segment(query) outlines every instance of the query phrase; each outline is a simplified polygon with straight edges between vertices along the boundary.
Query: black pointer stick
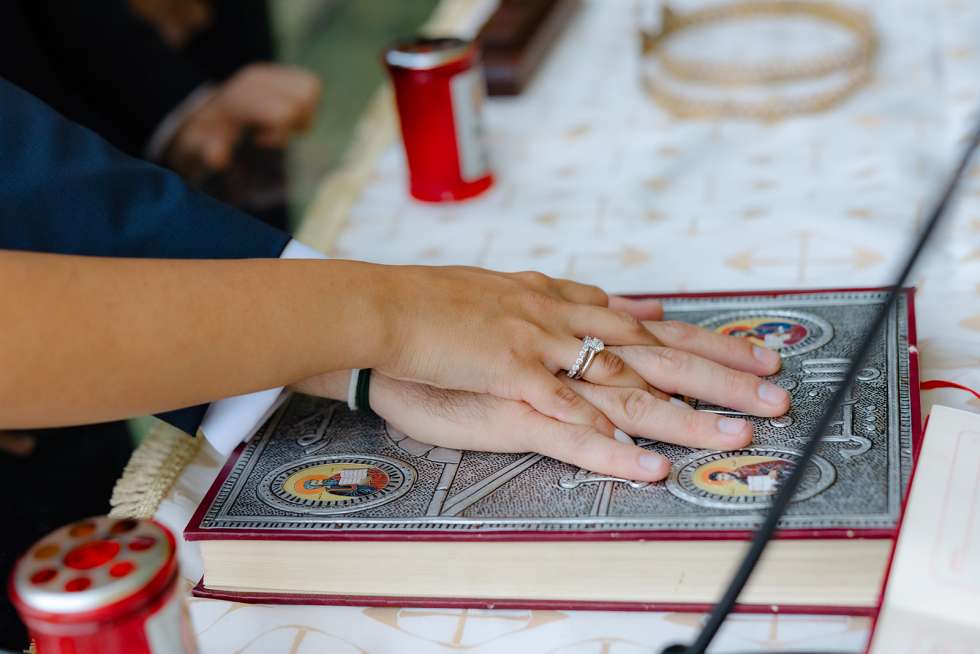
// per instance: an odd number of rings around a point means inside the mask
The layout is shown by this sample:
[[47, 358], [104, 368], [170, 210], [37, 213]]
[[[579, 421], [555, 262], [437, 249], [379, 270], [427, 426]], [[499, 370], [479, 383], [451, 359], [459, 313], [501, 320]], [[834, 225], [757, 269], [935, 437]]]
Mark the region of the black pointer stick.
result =
[[820, 419], [811, 431], [799, 461], [776, 495], [763, 523], [756, 532], [750, 547], [723, 596], [713, 610], [695, 642], [691, 646], [673, 645], [664, 650], [664, 654], [704, 654], [730, 612], [764, 552], [800, 483], [805, 470], [817, 450], [834, 413], [843, 401], [846, 393], [853, 384], [871, 349], [925, 245], [946, 213], [955, 190], [961, 180], [980, 141], [980, 125], [977, 125], [953, 174], [947, 183], [923, 230], [911, 251], [898, 278], [851, 360], [845, 380], [834, 393]]

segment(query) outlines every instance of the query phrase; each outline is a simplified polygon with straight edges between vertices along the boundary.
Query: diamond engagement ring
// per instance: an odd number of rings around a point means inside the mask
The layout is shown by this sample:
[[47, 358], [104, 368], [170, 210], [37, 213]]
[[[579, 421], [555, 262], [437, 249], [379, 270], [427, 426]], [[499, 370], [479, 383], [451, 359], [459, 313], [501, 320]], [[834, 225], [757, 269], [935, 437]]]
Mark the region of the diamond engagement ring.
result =
[[580, 350], [573, 365], [567, 370], [567, 377], [574, 379], [581, 379], [594, 360], [597, 354], [604, 349], [604, 344], [602, 340], [591, 336], [586, 336], [583, 340], [582, 348]]

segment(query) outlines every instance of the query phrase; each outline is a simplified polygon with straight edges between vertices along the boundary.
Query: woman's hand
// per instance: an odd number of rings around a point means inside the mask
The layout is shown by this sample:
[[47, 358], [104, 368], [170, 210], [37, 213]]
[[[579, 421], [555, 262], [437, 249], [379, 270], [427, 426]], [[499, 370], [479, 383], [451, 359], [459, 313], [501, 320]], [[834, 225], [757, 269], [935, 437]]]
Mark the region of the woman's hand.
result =
[[[582, 346], [582, 338], [590, 334], [610, 345], [660, 345], [657, 339], [634, 314], [608, 308], [609, 298], [601, 289], [530, 272], [511, 274], [464, 267], [437, 268], [406, 266], [387, 270], [383, 323], [390, 326], [385, 356], [371, 365], [393, 378], [527, 402], [540, 413], [566, 423], [585, 425], [611, 436], [614, 426], [581, 396], [554, 375], [572, 365]], [[643, 378], [610, 351], [602, 351], [584, 376], [584, 380], [606, 386], [648, 388]], [[651, 305], [651, 316], [660, 306]], [[642, 312], [643, 303], [632, 308]]]
[[587, 385], [566, 383], [555, 373], [572, 365], [587, 335], [599, 337], [610, 347], [598, 355], [583, 380], [599, 386], [634, 389], [658, 398], [677, 392], [760, 415], [779, 415], [786, 411], [789, 399], [785, 391], [755, 376], [775, 373], [781, 364], [778, 354], [736, 338], [716, 334], [683, 323], [646, 321], [663, 315], [659, 303], [610, 298], [600, 289], [535, 273], [506, 274], [473, 268], [399, 267], [389, 275], [393, 288], [387, 292], [386, 324], [398, 326], [389, 333], [386, 357], [373, 366], [393, 378], [439, 387], [489, 394], [505, 399], [525, 401], [540, 413], [565, 423], [588, 426], [607, 436], [613, 433], [613, 425], [597, 406], [583, 397]]

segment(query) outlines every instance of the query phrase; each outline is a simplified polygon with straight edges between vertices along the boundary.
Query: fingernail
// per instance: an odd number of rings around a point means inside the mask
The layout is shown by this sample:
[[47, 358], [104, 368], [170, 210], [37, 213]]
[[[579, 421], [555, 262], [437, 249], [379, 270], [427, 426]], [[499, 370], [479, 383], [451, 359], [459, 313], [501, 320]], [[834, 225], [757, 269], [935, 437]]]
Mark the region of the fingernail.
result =
[[688, 403], [676, 397], [672, 397], [669, 399], [669, 403], [679, 407], [690, 409], [692, 407]]
[[645, 453], [639, 456], [638, 460], [641, 467], [653, 473], [661, 475], [665, 475], [667, 471], [666, 469], [667, 465], [666, 460], [659, 456], [653, 454]]
[[623, 443], [632, 445], [635, 444], [632, 438], [626, 433], [619, 429], [615, 429], [614, 434], [614, 438], [615, 440]]
[[755, 345], [753, 345], [753, 356], [759, 361], [769, 367], [775, 366], [780, 362], [781, 358], [779, 354], [773, 350]]
[[718, 420], [717, 427], [720, 432], [727, 434], [737, 435], [742, 433], [747, 424], [746, 420], [734, 418], [723, 417]]
[[771, 405], [778, 406], [785, 404], [788, 398], [787, 392], [783, 389], [773, 384], [764, 381], [758, 388], [758, 394], [761, 400], [766, 403]]

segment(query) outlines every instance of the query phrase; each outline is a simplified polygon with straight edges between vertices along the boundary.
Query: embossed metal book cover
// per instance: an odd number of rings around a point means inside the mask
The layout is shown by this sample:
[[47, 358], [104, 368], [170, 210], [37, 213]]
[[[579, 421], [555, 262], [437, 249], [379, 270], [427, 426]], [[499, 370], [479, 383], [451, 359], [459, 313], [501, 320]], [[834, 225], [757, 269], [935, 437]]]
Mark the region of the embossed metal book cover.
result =
[[[461, 451], [427, 445], [387, 426], [382, 420], [349, 412], [345, 404], [297, 395], [290, 398], [253, 439], [233, 455], [185, 531], [186, 539], [477, 538], [527, 539], [558, 538], [744, 538], [759, 522], [763, 510], [796, 461], [807, 433], [844, 374], [853, 349], [887, 291], [876, 289], [663, 296], [667, 317], [753, 340], [781, 352], [784, 367], [773, 380], [793, 394], [789, 414], [774, 419], [752, 418], [756, 433], [751, 447], [731, 452], [695, 450], [639, 438], [638, 445], [665, 454], [674, 464], [666, 482], [640, 483], [601, 476], [536, 454], [503, 454]], [[919, 425], [912, 292], [904, 292], [826, 436], [783, 523], [783, 536], [891, 536], [911, 469]], [[691, 401], [698, 410], [733, 413], [723, 408]]]

